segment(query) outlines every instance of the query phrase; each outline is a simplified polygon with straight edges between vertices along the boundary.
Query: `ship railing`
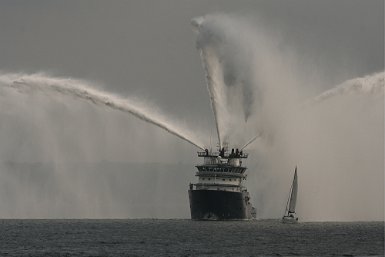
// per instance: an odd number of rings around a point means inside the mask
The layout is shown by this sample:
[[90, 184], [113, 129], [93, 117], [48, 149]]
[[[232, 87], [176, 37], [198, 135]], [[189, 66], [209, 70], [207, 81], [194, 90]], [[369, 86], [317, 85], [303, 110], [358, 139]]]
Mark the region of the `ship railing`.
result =
[[194, 175], [199, 176], [203, 176], [208, 177], [206, 176], [223, 177], [235, 177], [242, 178], [246, 177], [246, 175], [242, 173], [238, 173], [224, 172], [217, 172], [203, 171], [199, 171]]
[[243, 174], [247, 169], [246, 167], [238, 166], [240, 167], [226, 166], [215, 166], [201, 165], [197, 165], [196, 168], [197, 168], [199, 172], [213, 172], [228, 173]]
[[[246, 153], [229, 153], [225, 152], [221, 157], [222, 158], [228, 159], [233, 158], [248, 158], [248, 154]], [[216, 157], [220, 156], [220, 153], [218, 152], [211, 152], [199, 151], [201, 152], [196, 152], [198, 153], [198, 157]]]
[[217, 157], [219, 156], [219, 152], [208, 152], [202, 151], [204, 152], [196, 152], [198, 153], [198, 157]]

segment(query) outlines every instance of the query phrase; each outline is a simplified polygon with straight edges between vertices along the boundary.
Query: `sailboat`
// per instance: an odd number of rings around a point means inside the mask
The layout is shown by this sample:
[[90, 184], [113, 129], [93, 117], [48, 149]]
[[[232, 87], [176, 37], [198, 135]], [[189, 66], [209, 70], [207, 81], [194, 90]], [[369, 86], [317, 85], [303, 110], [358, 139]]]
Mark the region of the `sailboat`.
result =
[[295, 212], [295, 208], [296, 204], [298, 187], [297, 168], [296, 166], [294, 176], [290, 191], [289, 197], [286, 205], [285, 212], [284, 217], [283, 215], [282, 222], [285, 223], [296, 223], [298, 222], [298, 218]]

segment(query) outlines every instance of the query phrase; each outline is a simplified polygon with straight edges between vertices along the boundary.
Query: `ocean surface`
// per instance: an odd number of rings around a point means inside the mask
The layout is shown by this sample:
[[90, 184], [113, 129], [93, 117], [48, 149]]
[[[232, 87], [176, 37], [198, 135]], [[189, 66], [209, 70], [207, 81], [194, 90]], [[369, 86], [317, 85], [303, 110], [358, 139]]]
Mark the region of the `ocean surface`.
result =
[[384, 222], [321, 222], [315, 223], [281, 224], [279, 220], [234, 221], [228, 222], [177, 220], [128, 219], [130, 220], [0, 220], [0, 256], [384, 256]]

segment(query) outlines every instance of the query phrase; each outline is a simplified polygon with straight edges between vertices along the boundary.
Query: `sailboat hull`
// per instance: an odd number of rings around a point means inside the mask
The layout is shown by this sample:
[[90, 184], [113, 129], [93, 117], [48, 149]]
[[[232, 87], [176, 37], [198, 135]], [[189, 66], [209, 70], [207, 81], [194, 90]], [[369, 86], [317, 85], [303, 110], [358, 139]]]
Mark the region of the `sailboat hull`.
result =
[[282, 219], [282, 222], [288, 224], [294, 224], [298, 223], [298, 217], [286, 216], [285, 215]]

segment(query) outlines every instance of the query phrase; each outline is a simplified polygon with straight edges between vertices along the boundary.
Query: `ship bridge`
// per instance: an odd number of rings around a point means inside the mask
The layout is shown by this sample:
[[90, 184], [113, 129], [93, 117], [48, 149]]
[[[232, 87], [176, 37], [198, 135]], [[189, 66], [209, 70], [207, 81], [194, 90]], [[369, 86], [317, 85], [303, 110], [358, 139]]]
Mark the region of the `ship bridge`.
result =
[[229, 152], [224, 148], [223, 148], [216, 152], [212, 152], [207, 149], [204, 151], [198, 152], [198, 157], [202, 157], [204, 159], [203, 164], [195, 165], [198, 170], [196, 175], [199, 179], [197, 184], [195, 184], [197, 189], [219, 190], [230, 191], [243, 191], [242, 181], [246, 179], [246, 175], [245, 172], [247, 168], [242, 165], [242, 159], [247, 159], [248, 154], [238, 150], [239, 149], [233, 149]]

